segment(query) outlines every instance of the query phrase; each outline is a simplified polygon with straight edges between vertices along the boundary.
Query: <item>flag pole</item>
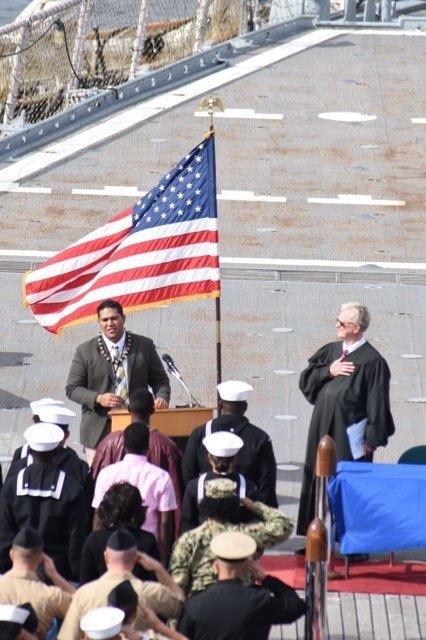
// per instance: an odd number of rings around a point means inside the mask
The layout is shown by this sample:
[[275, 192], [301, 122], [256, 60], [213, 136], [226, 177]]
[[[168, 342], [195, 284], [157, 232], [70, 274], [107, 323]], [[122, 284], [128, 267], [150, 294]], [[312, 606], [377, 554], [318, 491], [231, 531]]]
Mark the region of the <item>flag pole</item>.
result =
[[[221, 315], [220, 296], [215, 298], [215, 315], [216, 337], [216, 383], [219, 384], [222, 380], [222, 359], [221, 336]], [[199, 110], [207, 110], [207, 114], [210, 119], [209, 133], [214, 133], [214, 113], [215, 109], [222, 111], [224, 111], [223, 102], [217, 97], [208, 96], [210, 97], [203, 98], [199, 106]], [[217, 393], [217, 411], [220, 415], [220, 398]]]

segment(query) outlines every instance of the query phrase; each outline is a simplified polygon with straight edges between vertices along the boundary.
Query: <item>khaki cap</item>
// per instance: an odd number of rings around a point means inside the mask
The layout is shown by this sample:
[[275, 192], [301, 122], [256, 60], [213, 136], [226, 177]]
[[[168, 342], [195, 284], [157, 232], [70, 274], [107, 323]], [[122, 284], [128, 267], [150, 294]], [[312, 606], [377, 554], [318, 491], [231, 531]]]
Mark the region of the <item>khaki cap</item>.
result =
[[256, 551], [257, 546], [255, 540], [247, 534], [237, 531], [228, 531], [217, 535], [213, 538], [210, 544], [211, 552], [218, 558], [230, 562], [236, 562], [245, 560], [253, 555]]

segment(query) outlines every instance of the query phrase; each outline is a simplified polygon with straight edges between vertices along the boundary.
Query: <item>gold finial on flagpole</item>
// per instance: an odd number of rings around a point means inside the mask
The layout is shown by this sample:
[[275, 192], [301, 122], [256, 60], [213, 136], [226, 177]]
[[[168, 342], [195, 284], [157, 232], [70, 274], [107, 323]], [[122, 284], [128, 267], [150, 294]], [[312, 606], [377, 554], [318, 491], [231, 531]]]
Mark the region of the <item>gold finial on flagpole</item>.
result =
[[223, 112], [224, 108], [223, 104], [220, 98], [211, 96], [202, 99], [199, 105], [199, 111], [207, 110], [208, 115], [210, 118], [210, 131], [214, 130], [213, 120], [214, 114], [215, 109]]

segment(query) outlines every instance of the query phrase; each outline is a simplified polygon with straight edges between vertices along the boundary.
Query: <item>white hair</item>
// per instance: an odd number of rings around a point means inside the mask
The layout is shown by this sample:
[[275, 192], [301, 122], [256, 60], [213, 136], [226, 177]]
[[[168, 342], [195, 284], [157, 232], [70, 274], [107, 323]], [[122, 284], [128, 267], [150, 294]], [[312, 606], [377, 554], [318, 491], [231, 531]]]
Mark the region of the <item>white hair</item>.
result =
[[366, 306], [358, 302], [349, 302], [341, 304], [341, 311], [350, 311], [350, 321], [353, 322], [361, 327], [362, 333], [368, 329], [371, 319], [370, 314]]

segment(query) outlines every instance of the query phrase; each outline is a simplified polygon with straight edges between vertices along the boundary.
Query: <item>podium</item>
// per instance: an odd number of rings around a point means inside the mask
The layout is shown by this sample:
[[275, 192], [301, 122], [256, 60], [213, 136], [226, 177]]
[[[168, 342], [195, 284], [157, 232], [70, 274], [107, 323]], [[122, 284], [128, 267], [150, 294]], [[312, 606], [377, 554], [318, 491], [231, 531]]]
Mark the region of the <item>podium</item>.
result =
[[[150, 417], [150, 426], [156, 428], [164, 434], [172, 438], [188, 437], [192, 433], [193, 429], [207, 422], [213, 418], [213, 408], [187, 407], [181, 408], [173, 408], [158, 410]], [[109, 412], [111, 419], [111, 431], [124, 430], [130, 423], [130, 415], [128, 411], [122, 409]]]

